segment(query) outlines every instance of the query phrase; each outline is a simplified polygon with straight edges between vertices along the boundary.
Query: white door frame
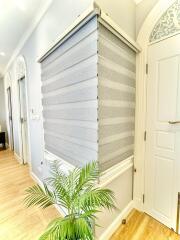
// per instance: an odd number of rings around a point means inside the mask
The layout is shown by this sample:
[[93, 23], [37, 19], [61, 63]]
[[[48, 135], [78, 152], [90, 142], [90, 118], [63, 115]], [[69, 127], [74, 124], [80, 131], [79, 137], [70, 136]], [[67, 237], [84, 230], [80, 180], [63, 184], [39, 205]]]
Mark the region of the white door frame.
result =
[[147, 77], [146, 73], [147, 55], [150, 35], [155, 25], [162, 15], [176, 0], [160, 0], [155, 6], [146, 19], [138, 35], [137, 42], [140, 46], [142, 50], [137, 56], [136, 63], [137, 68], [136, 79], [137, 83], [136, 88], [136, 107], [135, 130], [135, 147], [134, 164], [136, 171], [134, 178], [134, 203], [136, 208], [141, 211], [144, 211], [143, 197], [144, 193], [145, 181], [144, 177], [145, 167], [145, 148], [144, 133], [146, 129], [146, 82]]
[[[4, 80], [4, 88], [5, 100], [6, 116], [6, 124], [7, 128], [8, 140], [9, 141], [8, 145], [11, 151], [12, 149], [13, 151], [12, 146], [10, 134], [9, 116], [8, 105], [8, 101], [7, 90], [10, 86], [11, 90], [11, 98], [13, 93], [12, 92], [11, 77], [11, 76], [9, 72], [5, 75]], [[13, 103], [12, 105], [12, 112], [13, 110]], [[12, 137], [14, 140], [14, 135]], [[12, 117], [13, 118], [13, 115], [12, 113]], [[12, 121], [14, 120], [12, 119]]]
[[[19, 141], [20, 151], [20, 155], [21, 163], [24, 164], [28, 162], [23, 162], [23, 145], [22, 132], [20, 120], [20, 114], [19, 89], [19, 82], [18, 82], [21, 77], [24, 76], [25, 86], [26, 103], [27, 113], [27, 150], [27, 155], [28, 161], [30, 168], [30, 172], [31, 170], [31, 156], [30, 139], [30, 132], [29, 117], [29, 113], [28, 108], [29, 104], [28, 99], [27, 79], [27, 65], [24, 56], [22, 56], [22, 55], [18, 57], [15, 64], [16, 66], [16, 85], [18, 101], [18, 116], [19, 120], [18, 122], [19, 124], [18, 129]], [[21, 72], [19, 74], [18, 69], [18, 63], [21, 62], [23, 66], [23, 73]], [[22, 69], [20, 70], [21, 71], [22, 71]]]

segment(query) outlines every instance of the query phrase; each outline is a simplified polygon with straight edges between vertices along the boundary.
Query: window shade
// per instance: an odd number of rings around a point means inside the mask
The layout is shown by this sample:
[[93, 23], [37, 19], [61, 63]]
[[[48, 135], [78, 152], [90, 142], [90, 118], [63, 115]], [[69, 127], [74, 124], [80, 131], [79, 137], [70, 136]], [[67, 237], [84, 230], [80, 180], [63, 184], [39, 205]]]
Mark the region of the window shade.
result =
[[135, 108], [135, 71], [136, 55], [134, 51], [132, 50], [118, 38], [102, 25], [100, 23], [99, 28], [99, 42], [98, 46], [99, 58], [98, 62], [99, 90], [98, 94], [99, 98], [99, 109], [98, 113], [99, 117], [99, 161], [102, 170], [105, 170], [126, 159], [134, 154], [134, 130]]
[[88, 162], [98, 160], [102, 172], [128, 158], [134, 154], [134, 131], [135, 109], [135, 71], [136, 53], [118, 37], [99, 22], [97, 16], [94, 16], [72, 33], [48, 55], [44, 57], [41, 63], [42, 73], [43, 114], [44, 118], [44, 131], [45, 149], [73, 165], [81, 167]]
[[97, 63], [98, 59], [97, 54], [97, 40], [98, 36], [97, 31], [97, 17], [95, 16], [80, 28], [48, 56], [41, 62], [42, 78], [42, 83], [44, 128], [45, 149], [72, 164], [76, 166], [81, 166], [90, 161], [97, 160], [97, 153], [98, 149], [97, 138], [97, 109], [98, 105], [97, 100], [97, 86], [98, 82], [97, 77]]

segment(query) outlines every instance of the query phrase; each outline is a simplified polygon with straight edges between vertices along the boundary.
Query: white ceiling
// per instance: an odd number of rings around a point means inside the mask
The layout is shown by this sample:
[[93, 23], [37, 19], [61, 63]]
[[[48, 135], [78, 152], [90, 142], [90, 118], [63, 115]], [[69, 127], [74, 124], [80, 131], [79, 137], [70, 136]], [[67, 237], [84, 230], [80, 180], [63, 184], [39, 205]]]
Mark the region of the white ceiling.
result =
[[[21, 40], [26, 35], [27, 31], [32, 24], [34, 19], [36, 18], [40, 11], [48, 1], [49, 0], [0, 0], [0, 75], [3, 71], [4, 73], [5, 68], [11, 57], [14, 51], [18, 45]], [[5, 53], [5, 56], [1, 56], [4, 55]]]
[[136, 4], [138, 4], [143, 0], [134, 0]]

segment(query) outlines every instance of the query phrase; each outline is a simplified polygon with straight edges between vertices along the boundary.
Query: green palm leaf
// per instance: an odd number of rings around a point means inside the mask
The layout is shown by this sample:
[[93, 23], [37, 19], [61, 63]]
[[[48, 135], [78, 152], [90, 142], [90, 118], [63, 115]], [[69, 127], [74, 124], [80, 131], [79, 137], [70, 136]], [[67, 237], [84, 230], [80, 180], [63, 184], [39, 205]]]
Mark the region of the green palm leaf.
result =
[[115, 208], [114, 202], [115, 198], [114, 194], [111, 190], [107, 189], [103, 189], [95, 188], [88, 192], [85, 192], [81, 197], [80, 195], [79, 202], [80, 208], [85, 209], [95, 209], [104, 208], [111, 209]]
[[101, 189], [96, 187], [100, 173], [97, 162], [88, 163], [84, 168], [76, 168], [67, 174], [61, 171], [61, 166], [56, 160], [51, 167], [51, 177], [45, 180], [44, 189], [36, 185], [26, 190], [25, 203], [27, 207], [34, 206], [38, 206], [45, 208], [51, 205], [56, 204], [67, 209], [67, 215], [63, 218], [57, 218], [50, 223], [45, 232], [41, 236], [38, 240], [94, 240], [93, 229], [97, 218], [97, 213], [103, 209], [101, 208], [111, 209], [115, 208], [114, 201], [115, 200], [114, 193], [108, 189]]
[[46, 208], [56, 203], [56, 201], [55, 194], [51, 192], [48, 188], [46, 184], [44, 184], [44, 189], [37, 185], [31, 187], [26, 190], [26, 196], [24, 201], [26, 206], [28, 207], [32, 206], [36, 206], [38, 205], [43, 208]]

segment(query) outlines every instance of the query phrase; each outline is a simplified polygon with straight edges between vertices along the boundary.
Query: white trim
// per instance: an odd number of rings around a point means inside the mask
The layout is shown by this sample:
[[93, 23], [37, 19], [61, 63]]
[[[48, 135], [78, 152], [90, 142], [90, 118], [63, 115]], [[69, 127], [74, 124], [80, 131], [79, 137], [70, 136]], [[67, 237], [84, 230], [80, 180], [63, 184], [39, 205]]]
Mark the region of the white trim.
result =
[[31, 177], [36, 184], [37, 184], [41, 187], [43, 187], [43, 183], [31, 170], [30, 175]]
[[31, 25], [25, 33], [21, 39], [19, 43], [13, 53], [8, 63], [7, 64], [3, 73], [3, 76], [8, 70], [8, 69], [20, 52], [26, 42], [29, 38], [40, 21], [41, 19], [44, 15], [50, 6], [52, 2], [52, 0], [48, 0], [41, 9]]
[[99, 240], [109, 240], [110, 238], [113, 234], [119, 227], [121, 222], [122, 222], [122, 220], [127, 218], [127, 217], [133, 209], [134, 207], [134, 203], [132, 200], [122, 211], [117, 217], [109, 226], [98, 239]]
[[[100, 182], [98, 185], [98, 187], [103, 187], [107, 185], [115, 179], [131, 168], [133, 167], [133, 162], [134, 156], [132, 156], [115, 165], [107, 170], [103, 172], [100, 178]], [[63, 171], [67, 172], [72, 170], [76, 167], [59, 157], [53, 154], [46, 150], [44, 152], [44, 159], [47, 165], [47, 162], [50, 163], [56, 160], [59, 160], [61, 163], [61, 167]]]
[[44, 152], [44, 159], [46, 163], [49, 162], [47, 163], [52, 163], [52, 162], [57, 160], [61, 162], [62, 171], [63, 170], [65, 170], [65, 172], [70, 170], [70, 171], [74, 169], [75, 167], [75, 166], [69, 163], [63, 159], [59, 157], [45, 149]]
[[[43, 188], [43, 183], [31, 170], [30, 175], [34, 182], [38, 184], [39, 186]], [[54, 205], [54, 206], [63, 218], [65, 216], [65, 212], [64, 211], [60, 206], [56, 205]]]
[[[10, 88], [11, 90], [11, 103], [12, 101], [12, 94], [13, 96], [12, 90], [11, 77], [9, 72], [7, 72], [3, 79], [4, 83], [4, 89], [5, 101], [6, 117], [7, 134], [8, 135], [9, 145], [10, 150], [13, 150], [14, 146], [14, 138], [13, 133], [11, 137], [10, 136], [10, 132], [9, 115], [8, 102], [7, 89]], [[13, 104], [11, 104], [12, 106], [12, 123], [14, 119], [13, 118]], [[12, 140], [11, 138], [12, 136]]]
[[107, 170], [103, 172], [102, 176], [100, 178], [100, 185], [99, 183], [98, 187], [103, 187], [107, 185], [113, 181], [115, 179], [124, 173], [128, 170], [133, 167], [133, 156], [130, 157], [123, 161], [115, 165]]
[[[20, 156], [22, 160], [22, 163], [27, 164], [25, 163], [29, 163], [31, 170], [31, 159], [30, 140], [30, 134], [29, 111], [29, 101], [28, 97], [27, 80], [27, 66], [25, 58], [23, 55], [21, 55], [17, 57], [17, 58], [14, 65], [15, 69], [15, 76], [14, 83], [13, 83], [15, 87], [14, 90], [15, 94], [17, 97], [17, 101], [18, 107], [17, 105], [18, 111], [18, 120], [18, 131], [20, 151]], [[18, 82], [20, 77], [24, 77], [25, 85], [25, 92], [26, 102], [27, 120], [27, 135], [25, 140], [24, 138], [23, 140], [22, 132], [22, 128], [20, 120], [20, 108], [19, 89], [19, 84]], [[17, 65], [21, 62], [23, 65], [23, 71], [22, 76], [18, 74], [21, 74], [17, 71], [19, 70], [19, 65]], [[27, 150], [26, 155], [24, 159], [23, 147], [23, 144], [24, 144], [26, 144], [26, 145]], [[25, 143], [24, 143], [24, 139], [25, 141]]]
[[145, 210], [144, 209], [143, 201], [144, 187], [144, 177], [145, 151], [144, 132], [146, 129], [146, 77], [147, 79], [146, 72], [147, 55], [149, 42], [149, 37], [156, 23], [165, 11], [172, 5], [175, 0], [160, 0], [155, 6], [146, 19], [140, 31], [138, 36], [137, 41], [140, 46], [142, 50], [137, 56], [136, 64], [137, 68], [137, 74], [136, 79], [137, 77], [136, 96], [136, 107], [135, 130], [135, 156], [134, 163], [137, 170], [136, 174], [134, 176], [134, 195], [135, 207], [141, 211]]
[[14, 151], [14, 156], [17, 161], [21, 164], [22, 164], [22, 160], [20, 156], [15, 152]]

